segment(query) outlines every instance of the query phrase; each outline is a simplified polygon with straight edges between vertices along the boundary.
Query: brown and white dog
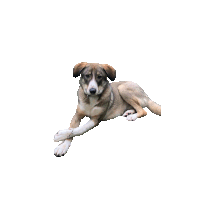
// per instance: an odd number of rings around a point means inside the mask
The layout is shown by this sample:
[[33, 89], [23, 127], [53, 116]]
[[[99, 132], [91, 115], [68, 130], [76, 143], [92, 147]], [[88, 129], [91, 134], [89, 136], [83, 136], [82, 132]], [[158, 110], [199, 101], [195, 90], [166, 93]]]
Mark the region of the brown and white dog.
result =
[[[123, 115], [127, 120], [131, 121], [135, 120], [148, 114], [143, 108], [146, 107], [151, 111], [156, 114], [161, 116], [161, 106], [152, 101], [145, 93], [141, 87], [137, 84], [129, 81], [117, 82], [113, 82], [110, 84], [107, 79], [107, 76], [112, 82], [116, 77], [116, 71], [112, 66], [105, 64], [91, 63], [83, 62], [76, 65], [73, 70], [73, 76], [77, 77], [81, 74], [80, 82], [80, 86], [78, 92], [78, 104], [76, 112], [71, 122], [69, 129], [62, 130], [55, 134], [54, 139], [55, 142], [62, 141], [62, 142], [54, 151], [55, 156], [59, 157], [65, 155], [71, 143], [74, 136], [78, 136], [83, 134], [98, 125], [102, 121], [108, 120]], [[84, 125], [79, 127], [81, 120], [86, 116], [91, 119]]]

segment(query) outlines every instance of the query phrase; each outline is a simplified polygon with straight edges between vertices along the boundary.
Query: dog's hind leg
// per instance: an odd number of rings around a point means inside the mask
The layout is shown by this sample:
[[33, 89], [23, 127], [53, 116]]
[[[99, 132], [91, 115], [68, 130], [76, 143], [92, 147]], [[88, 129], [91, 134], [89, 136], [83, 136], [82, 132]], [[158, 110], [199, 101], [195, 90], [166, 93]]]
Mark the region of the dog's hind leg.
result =
[[[147, 115], [147, 112], [143, 109], [141, 104], [140, 103], [140, 98], [138, 98], [135, 91], [131, 88], [131, 89], [127, 87], [127, 85], [126, 83], [121, 85], [118, 88], [119, 92], [121, 96], [124, 100], [126, 102], [130, 105], [135, 109], [137, 113], [133, 114], [127, 116], [127, 120], [132, 121], [137, 120], [135, 119], [139, 118], [143, 117]], [[145, 95], [144, 98], [147, 98]], [[143, 96], [143, 94], [140, 95]]]
[[128, 110], [121, 116], [126, 117], [127, 117], [127, 116], [135, 113], [135, 110]]
[[135, 109], [137, 113], [129, 115], [128, 115], [126, 119], [129, 121], [134, 121], [138, 118], [139, 118], [143, 117], [147, 115], [147, 113], [140, 105], [135, 102], [135, 100], [130, 99], [126, 99], [126, 102], [131, 105]]

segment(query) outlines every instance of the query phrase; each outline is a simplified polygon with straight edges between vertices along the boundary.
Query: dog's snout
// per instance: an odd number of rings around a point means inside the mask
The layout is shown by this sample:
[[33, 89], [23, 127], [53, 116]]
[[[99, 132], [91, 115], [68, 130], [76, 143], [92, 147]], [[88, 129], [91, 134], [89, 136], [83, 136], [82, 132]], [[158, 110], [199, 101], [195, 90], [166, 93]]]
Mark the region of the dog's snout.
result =
[[95, 94], [96, 93], [96, 89], [95, 88], [91, 88], [90, 91], [91, 94]]

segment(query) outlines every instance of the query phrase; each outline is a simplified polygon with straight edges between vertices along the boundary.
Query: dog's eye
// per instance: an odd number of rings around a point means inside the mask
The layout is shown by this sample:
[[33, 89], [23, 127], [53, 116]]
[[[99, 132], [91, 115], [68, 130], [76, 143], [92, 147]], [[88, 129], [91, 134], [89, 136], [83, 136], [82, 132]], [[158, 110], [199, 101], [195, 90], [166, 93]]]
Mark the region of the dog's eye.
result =
[[86, 78], [90, 78], [90, 75], [88, 74], [84, 76], [86, 76]]
[[99, 76], [96, 77], [99, 79], [101, 79], [103, 77], [99, 75]]

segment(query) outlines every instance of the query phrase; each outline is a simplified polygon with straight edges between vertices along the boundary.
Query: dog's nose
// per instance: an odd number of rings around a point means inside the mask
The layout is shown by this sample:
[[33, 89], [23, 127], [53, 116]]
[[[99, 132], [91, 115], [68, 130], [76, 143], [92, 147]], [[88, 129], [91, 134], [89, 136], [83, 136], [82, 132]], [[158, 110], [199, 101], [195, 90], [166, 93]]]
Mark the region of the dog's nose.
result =
[[91, 88], [90, 91], [91, 94], [95, 94], [96, 93], [96, 89], [95, 88]]

